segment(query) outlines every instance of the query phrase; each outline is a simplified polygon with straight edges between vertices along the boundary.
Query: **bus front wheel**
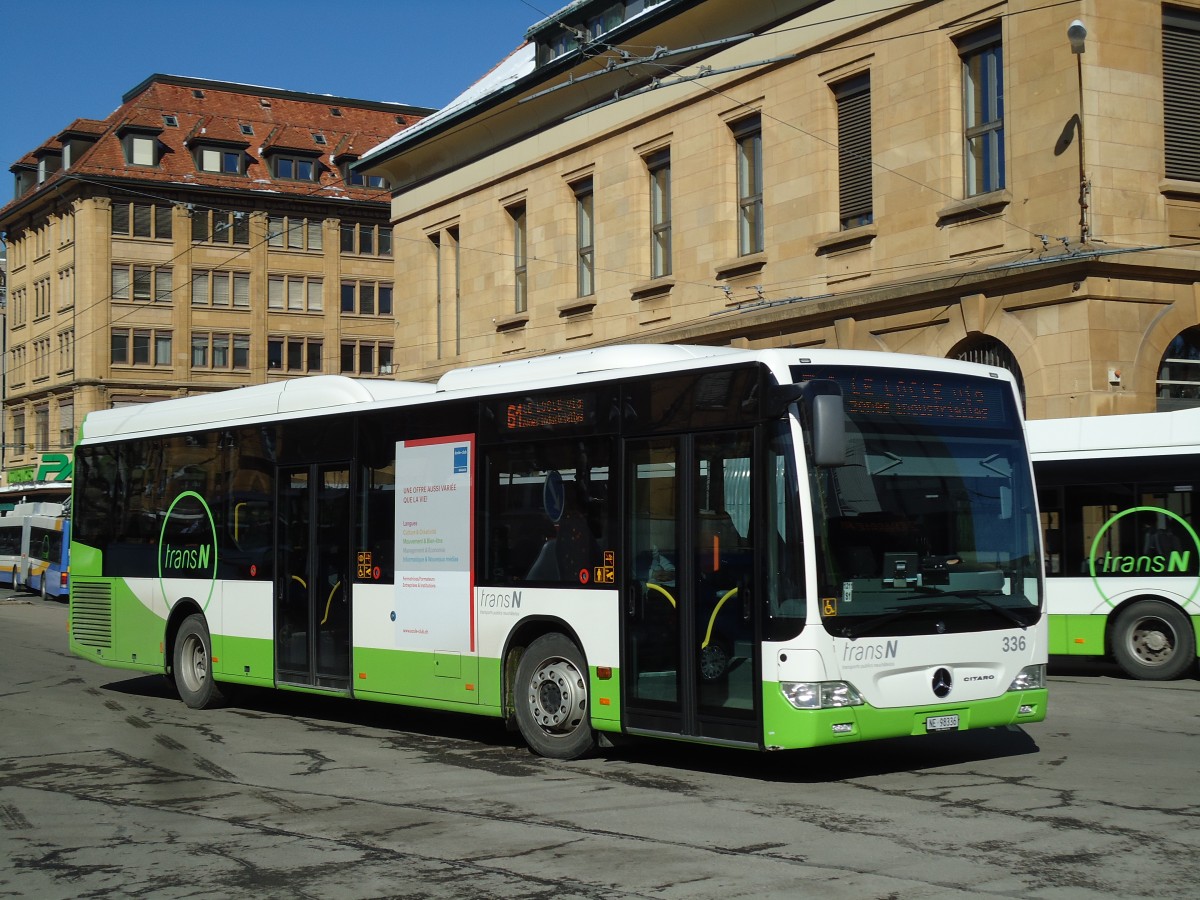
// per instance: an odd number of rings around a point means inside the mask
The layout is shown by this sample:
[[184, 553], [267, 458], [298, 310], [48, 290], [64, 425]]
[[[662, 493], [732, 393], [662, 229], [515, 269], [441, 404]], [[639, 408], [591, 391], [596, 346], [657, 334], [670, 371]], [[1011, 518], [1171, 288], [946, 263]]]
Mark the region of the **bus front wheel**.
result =
[[190, 708], [201, 709], [219, 705], [224, 697], [213, 676], [212, 668], [211, 637], [204, 617], [195, 613], [184, 620], [176, 636], [173, 658], [174, 681], [180, 697]]
[[517, 668], [514, 693], [516, 718], [520, 732], [532, 750], [542, 756], [557, 759], [575, 759], [587, 753], [594, 746], [594, 736], [590, 723], [587, 668], [581, 652], [571, 640], [561, 634], [551, 633], [535, 639], [523, 654]]
[[1140, 600], [1125, 608], [1115, 619], [1112, 645], [1115, 658], [1122, 669], [1131, 677], [1143, 680], [1170, 680], [1181, 676], [1196, 659], [1195, 636], [1190, 618], [1175, 606], [1156, 600]]

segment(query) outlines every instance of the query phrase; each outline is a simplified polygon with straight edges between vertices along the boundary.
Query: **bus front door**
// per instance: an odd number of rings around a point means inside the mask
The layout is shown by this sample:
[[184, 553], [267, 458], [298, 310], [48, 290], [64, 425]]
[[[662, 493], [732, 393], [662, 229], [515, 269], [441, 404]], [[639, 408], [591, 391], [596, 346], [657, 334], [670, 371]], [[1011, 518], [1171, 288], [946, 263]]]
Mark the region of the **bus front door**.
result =
[[350, 585], [348, 575], [351, 495], [349, 467], [345, 464], [321, 465], [314, 464], [280, 469], [277, 481], [278, 534], [275, 589], [276, 680], [281, 684], [304, 685], [342, 691], [350, 690]]
[[738, 431], [633, 440], [626, 442], [626, 558], [632, 562], [624, 583], [622, 683], [625, 726], [632, 732], [679, 734], [724, 743], [760, 745], [759, 711], [761, 692], [756, 604], [752, 603], [756, 553], [753, 527], [753, 431]]

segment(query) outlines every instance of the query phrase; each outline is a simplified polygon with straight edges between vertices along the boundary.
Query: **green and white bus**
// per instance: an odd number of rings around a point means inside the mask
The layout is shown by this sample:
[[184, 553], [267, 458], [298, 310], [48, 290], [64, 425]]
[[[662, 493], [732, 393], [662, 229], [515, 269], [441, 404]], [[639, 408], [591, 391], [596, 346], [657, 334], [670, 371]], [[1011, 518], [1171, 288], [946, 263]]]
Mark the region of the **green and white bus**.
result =
[[1029, 421], [1028, 434], [1035, 469], [1044, 534], [1051, 654], [1110, 657], [1134, 679], [1165, 680], [1181, 676], [1195, 666], [1200, 625], [1200, 539], [1197, 534], [1200, 493], [1200, 408], [1167, 412]]
[[618, 346], [449, 371], [435, 385], [317, 376], [87, 415], [76, 450], [70, 629], [71, 651], [104, 665], [169, 674], [189, 707], [209, 707], [231, 685], [254, 685], [481, 714], [506, 719], [540, 755], [572, 759], [614, 734], [656, 736], [756, 749], [783, 749], [1041, 721], [1046, 711], [1042, 558], [1032, 475], [1014, 383], [1002, 369], [891, 354], [835, 351], [748, 351], [710, 347]]

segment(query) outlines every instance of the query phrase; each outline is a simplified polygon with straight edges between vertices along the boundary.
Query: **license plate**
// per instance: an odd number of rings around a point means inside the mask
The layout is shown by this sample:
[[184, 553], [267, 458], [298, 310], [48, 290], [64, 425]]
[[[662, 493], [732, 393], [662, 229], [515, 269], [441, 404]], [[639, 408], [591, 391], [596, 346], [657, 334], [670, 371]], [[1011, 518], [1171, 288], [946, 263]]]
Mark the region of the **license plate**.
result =
[[925, 727], [927, 732], [954, 730], [959, 728], [959, 715], [947, 715], [945, 716], [939, 716], [927, 717], [925, 721]]

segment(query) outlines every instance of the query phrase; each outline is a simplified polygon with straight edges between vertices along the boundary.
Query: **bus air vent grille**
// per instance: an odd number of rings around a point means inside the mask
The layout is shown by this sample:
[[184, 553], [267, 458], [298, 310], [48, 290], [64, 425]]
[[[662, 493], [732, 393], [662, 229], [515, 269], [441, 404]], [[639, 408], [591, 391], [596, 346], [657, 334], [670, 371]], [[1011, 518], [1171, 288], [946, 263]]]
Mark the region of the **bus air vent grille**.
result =
[[71, 622], [73, 639], [81, 645], [107, 649], [111, 649], [111, 588], [109, 583], [104, 581], [92, 582], [77, 578], [71, 586]]

